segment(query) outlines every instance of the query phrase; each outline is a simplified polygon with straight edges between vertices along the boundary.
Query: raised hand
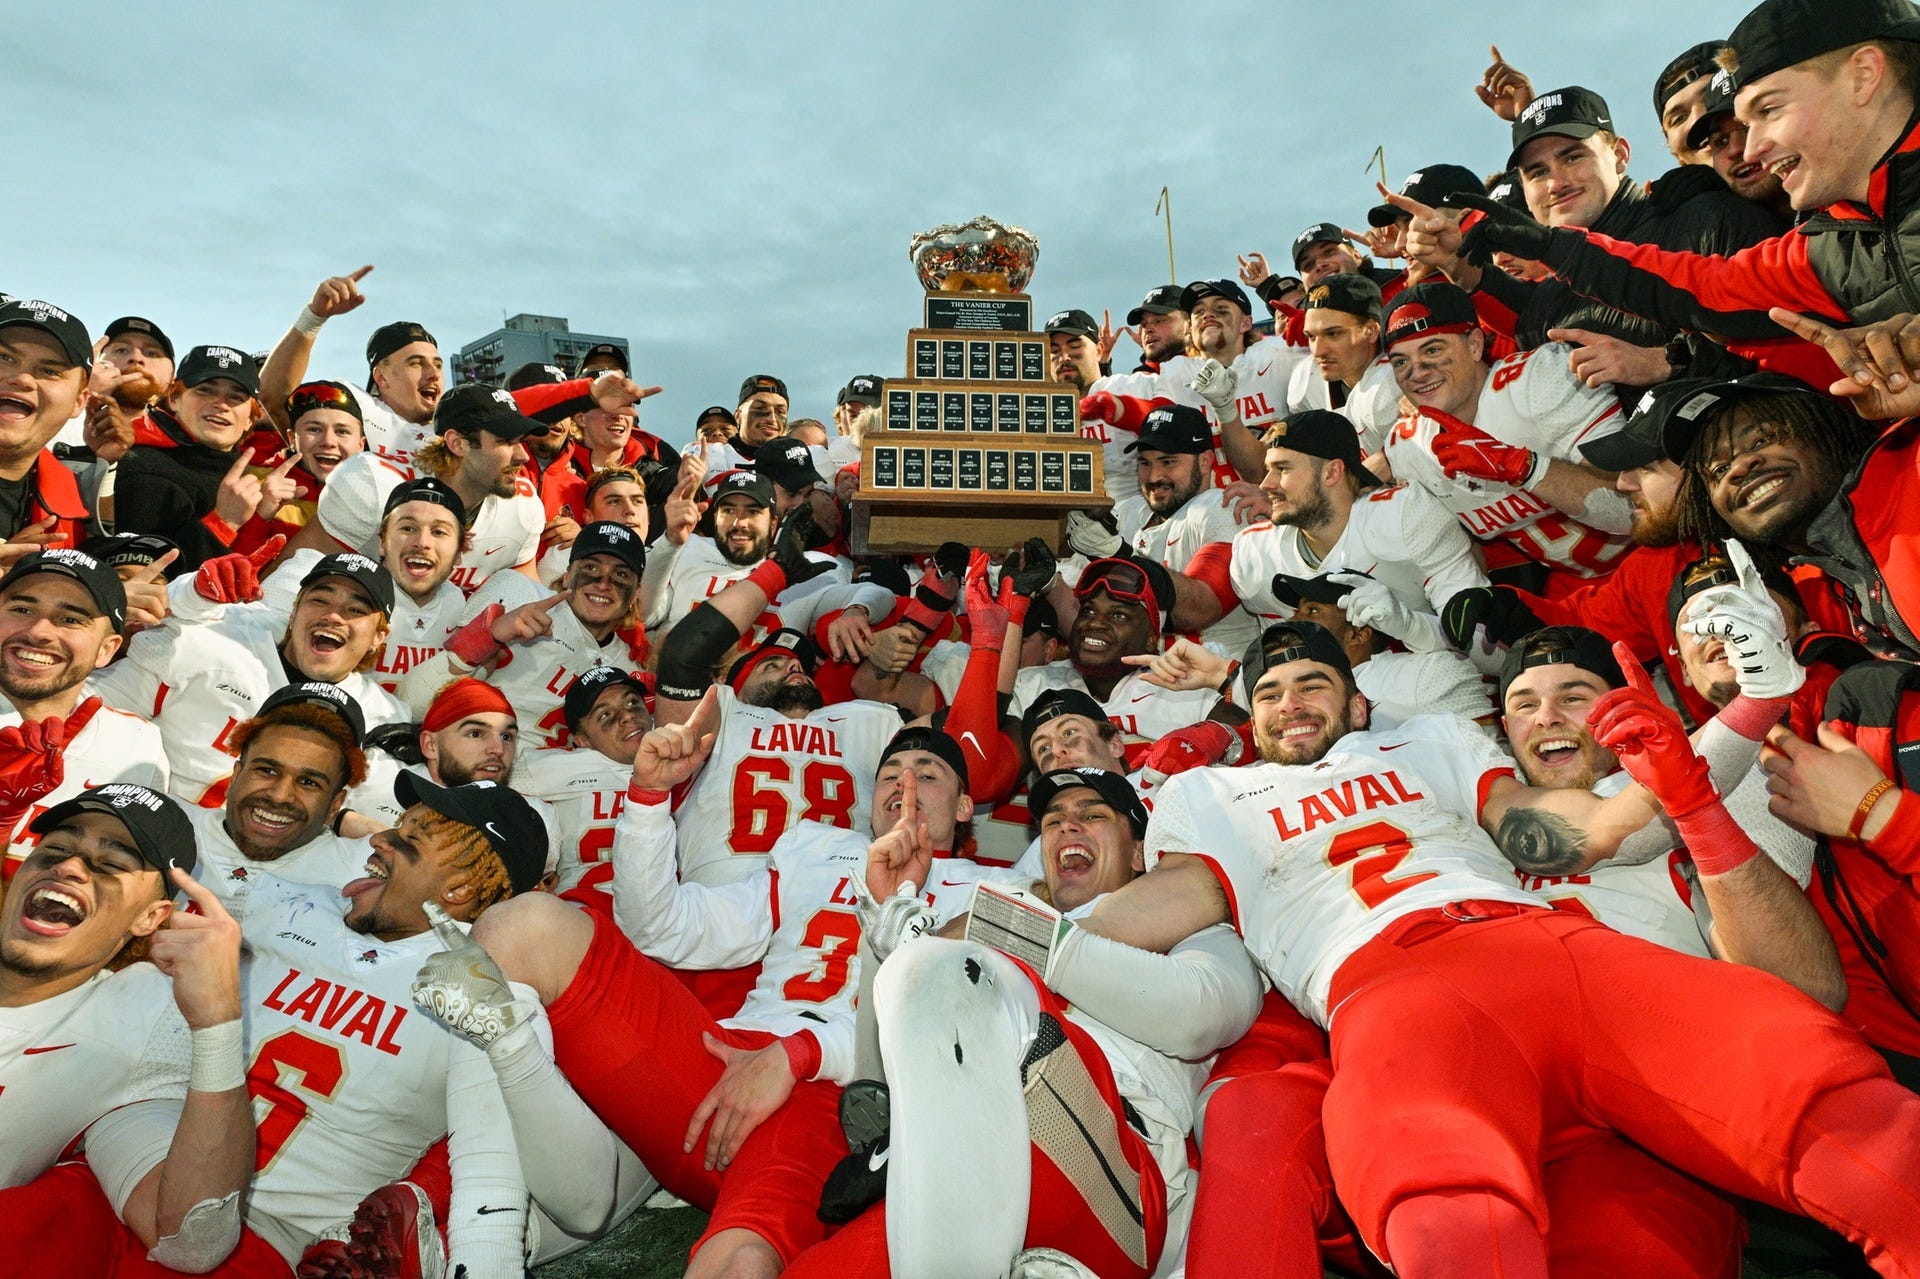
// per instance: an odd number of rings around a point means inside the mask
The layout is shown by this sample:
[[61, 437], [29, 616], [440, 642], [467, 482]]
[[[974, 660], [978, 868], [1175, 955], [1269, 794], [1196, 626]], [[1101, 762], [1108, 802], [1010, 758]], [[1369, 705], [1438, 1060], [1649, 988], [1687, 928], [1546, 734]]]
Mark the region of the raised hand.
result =
[[1010, 623], [1010, 611], [1004, 603], [995, 597], [992, 584], [990, 559], [984, 551], [976, 550], [972, 555], [964, 585], [965, 610], [969, 624], [970, 645], [983, 648], [997, 648], [1003, 646]]
[[205, 1029], [241, 1018], [239, 963], [241, 928], [217, 897], [178, 866], [169, 869], [170, 883], [191, 900], [197, 912], [174, 910], [151, 938], [148, 956], [152, 963], [170, 978], [176, 1004], [189, 1029]]
[[1417, 624], [1412, 610], [1399, 599], [1386, 584], [1364, 573], [1340, 572], [1328, 575], [1328, 581], [1350, 588], [1336, 603], [1346, 614], [1349, 625], [1356, 628], [1367, 627], [1396, 639], [1404, 640], [1412, 634]]
[[302, 462], [301, 454], [296, 450], [289, 450], [276, 467], [259, 481], [261, 494], [252, 514], [263, 521], [271, 521], [280, 508], [298, 498], [301, 485], [291, 477], [291, 472]]
[[0, 572], [27, 555], [63, 543], [67, 540], [66, 534], [57, 530], [58, 517], [49, 516], [22, 528], [0, 545]]
[[1725, 552], [1738, 577], [1737, 583], [1711, 587], [1688, 600], [1681, 629], [1700, 639], [1718, 638], [1725, 647], [1741, 692], [1755, 699], [1787, 698], [1805, 683], [1806, 670], [1797, 660], [1783, 615], [1764, 582], [1756, 565], [1737, 539], [1727, 541]]
[[1516, 120], [1523, 109], [1536, 96], [1527, 75], [1506, 61], [1496, 46], [1489, 46], [1493, 62], [1483, 73], [1481, 82], [1475, 86], [1475, 93], [1485, 106], [1506, 122], [1511, 123]]
[[672, 546], [683, 546], [697, 525], [701, 516], [701, 509], [696, 497], [706, 472], [705, 441], [683, 456], [677, 484], [663, 506], [663, 535]]
[[1076, 510], [1068, 513], [1065, 529], [1069, 547], [1092, 561], [1113, 556], [1120, 551], [1123, 541], [1115, 527], [1101, 517]]
[[1696, 754], [1679, 717], [1661, 701], [1647, 674], [1625, 645], [1615, 642], [1613, 652], [1628, 682], [1626, 687], [1605, 692], [1591, 707], [1585, 728], [1595, 741], [1615, 753], [1626, 772], [1651, 793], [1671, 817], [1682, 818], [1719, 799], [1707, 762]]
[[[83, 432], [83, 443], [100, 461], [115, 462], [123, 458], [134, 443], [134, 432], [129, 418], [119, 404], [111, 396], [89, 389]], [[112, 367], [101, 360], [95, 368]]]
[[1828, 394], [1848, 400], [1859, 417], [1870, 420], [1886, 420], [1920, 413], [1920, 319], [1905, 313], [1863, 326], [1839, 328], [1783, 308], [1770, 309], [1769, 318], [1796, 336], [1821, 347], [1845, 376], [1828, 386]]
[[1859, 811], [1870, 790], [1888, 778], [1873, 759], [1838, 730], [1836, 721], [1817, 725], [1817, 742], [1806, 741], [1782, 726], [1773, 730], [1760, 762], [1771, 798], [1768, 805], [1772, 814], [1811, 834], [1837, 838], [1851, 836], [1871, 839], [1884, 826], [1886, 817], [1899, 798], [1885, 798], [1885, 791], [1864, 817]]
[[308, 309], [320, 318], [325, 319], [344, 314], [361, 306], [366, 300], [359, 287], [359, 282], [375, 268], [370, 263], [344, 276], [330, 277], [319, 284], [308, 304]]
[[412, 998], [422, 1010], [471, 1043], [486, 1051], [521, 1023], [521, 1015], [505, 975], [485, 949], [464, 932], [435, 902], [429, 901], [422, 907], [442, 950], [430, 956], [419, 969], [412, 984]]
[[1441, 426], [1432, 444], [1433, 455], [1449, 478], [1487, 480], [1527, 489], [1544, 475], [1549, 460], [1529, 449], [1502, 441], [1477, 427], [1443, 411], [1423, 406], [1418, 411]]
[[1210, 357], [1201, 364], [1192, 381], [1192, 390], [1215, 409], [1216, 415], [1224, 416], [1234, 403], [1237, 387], [1237, 377], [1233, 370]]
[[503, 647], [530, 642], [552, 634], [552, 612], [571, 597], [571, 590], [563, 590], [543, 599], [527, 603], [504, 613], [490, 625], [489, 631], [495, 643]]
[[883, 903], [897, 894], [914, 897], [930, 871], [933, 851], [927, 819], [919, 812], [916, 776], [910, 770], [901, 772], [899, 787], [900, 808], [893, 827], [870, 843], [865, 874], [866, 888], [876, 903]]
[[1613, 336], [1576, 328], [1552, 328], [1547, 331], [1548, 340], [1572, 344], [1574, 349], [1569, 353], [1569, 370], [1589, 387], [1597, 388], [1608, 385], [1647, 386], [1666, 380], [1672, 373], [1672, 367], [1666, 358], [1665, 347], [1639, 347]]
[[1110, 310], [1103, 310], [1103, 317], [1096, 341], [1099, 361], [1103, 364], [1107, 364], [1119, 337], [1125, 336], [1139, 345], [1138, 337], [1132, 328], [1124, 326], [1116, 331], [1112, 325]]
[[220, 483], [215, 498], [214, 513], [236, 530], [247, 521], [261, 501], [263, 486], [261, 479], [248, 473], [248, 469], [253, 463], [255, 450], [251, 446], [240, 449], [233, 464]]
[[697, 773], [711, 753], [721, 717], [716, 691], [709, 688], [688, 718], [678, 724], [658, 725], [643, 736], [633, 766], [632, 785], [642, 790], [669, 791]]
[[662, 386], [642, 387], [626, 375], [614, 370], [609, 370], [595, 378], [590, 389], [590, 394], [599, 408], [614, 413], [665, 390]]
[[874, 633], [871, 626], [871, 619], [864, 608], [856, 605], [844, 609], [827, 627], [825, 636], [828, 653], [836, 661], [857, 662], [866, 656], [873, 643]]
[[[150, 564], [140, 567], [122, 580], [127, 602], [128, 633], [163, 624], [171, 611], [164, 573], [179, 557], [180, 551], [176, 548], [165, 553]], [[269, 544], [278, 547], [285, 539], [270, 539]]]
[[287, 538], [277, 535], [250, 554], [234, 553], [205, 561], [195, 574], [194, 589], [202, 598], [217, 604], [247, 603], [261, 599], [263, 592], [259, 579], [259, 570], [271, 561], [285, 544]]
[[1145, 682], [1174, 691], [1195, 691], [1203, 689], [1218, 689], [1225, 680], [1231, 667], [1230, 660], [1183, 636], [1172, 641], [1163, 652], [1151, 654], [1128, 655], [1120, 658], [1124, 664], [1139, 668], [1141, 677]]
[[1274, 274], [1263, 254], [1257, 250], [1244, 255], [1236, 255], [1240, 280], [1250, 287], [1256, 288]]

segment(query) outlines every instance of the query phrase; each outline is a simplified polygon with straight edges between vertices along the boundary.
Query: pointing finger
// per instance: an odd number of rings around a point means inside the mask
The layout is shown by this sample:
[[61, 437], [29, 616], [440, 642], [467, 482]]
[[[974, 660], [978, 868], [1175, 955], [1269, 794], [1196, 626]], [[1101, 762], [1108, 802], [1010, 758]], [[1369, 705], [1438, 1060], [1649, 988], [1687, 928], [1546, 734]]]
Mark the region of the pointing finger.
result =
[[534, 605], [535, 610], [544, 615], [550, 615], [555, 608], [570, 597], [571, 590], [563, 590]]
[[456, 922], [435, 902], [423, 902], [423, 909], [435, 935], [445, 949], [450, 950], [461, 948], [469, 939], [459, 928]]
[[254, 449], [250, 445], [242, 450], [228, 473], [227, 478], [232, 479], [241, 476], [251, 466], [254, 456]]
[[287, 539], [285, 535], [275, 535], [267, 540], [262, 546], [248, 557], [248, 563], [257, 570], [272, 560], [286, 544]]
[[169, 875], [171, 882], [193, 902], [204, 918], [216, 920], [230, 918], [228, 911], [216, 896], [179, 866], [170, 864]]
[[179, 548], [174, 548], [155, 560], [150, 564], [137, 570], [129, 580], [138, 583], [149, 583], [159, 580], [167, 568], [180, 557]]
[[277, 479], [284, 478], [301, 462], [301, 456], [298, 450], [290, 450], [271, 474], [270, 478]]
[[1766, 589], [1760, 573], [1750, 555], [1738, 539], [1728, 539], [1724, 548], [1729, 563], [1735, 569], [1740, 586], [1746, 592], [1757, 597], [1765, 595]]
[[1612, 646], [1613, 653], [1625, 676], [1630, 687], [1646, 693], [1653, 693], [1654, 689], [1650, 678], [1644, 668], [1625, 644], [1615, 641]]
[[351, 282], [357, 282], [362, 279], [374, 269], [373, 264], [366, 264], [350, 274], [345, 278]]

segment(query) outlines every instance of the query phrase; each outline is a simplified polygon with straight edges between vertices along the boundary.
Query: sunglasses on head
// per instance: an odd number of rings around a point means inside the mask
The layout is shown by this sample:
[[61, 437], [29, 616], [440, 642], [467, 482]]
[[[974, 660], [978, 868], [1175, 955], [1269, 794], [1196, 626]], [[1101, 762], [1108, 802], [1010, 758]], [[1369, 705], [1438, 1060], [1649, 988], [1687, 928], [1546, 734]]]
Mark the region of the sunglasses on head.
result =
[[352, 411], [353, 403], [351, 395], [341, 387], [322, 383], [308, 383], [295, 388], [288, 398], [288, 411], [293, 418], [317, 408], [333, 408]]
[[1143, 570], [1122, 560], [1091, 567], [1081, 578], [1075, 592], [1083, 599], [1095, 589], [1103, 589], [1113, 598], [1148, 603], [1151, 593], [1148, 577]]

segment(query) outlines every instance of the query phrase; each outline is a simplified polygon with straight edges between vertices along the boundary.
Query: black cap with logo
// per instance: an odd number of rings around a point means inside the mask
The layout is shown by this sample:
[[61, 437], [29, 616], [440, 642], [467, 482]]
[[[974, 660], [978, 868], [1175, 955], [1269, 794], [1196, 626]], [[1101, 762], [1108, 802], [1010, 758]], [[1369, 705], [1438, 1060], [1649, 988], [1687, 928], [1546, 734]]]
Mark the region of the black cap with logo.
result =
[[1543, 136], [1562, 136], [1574, 139], [1584, 139], [1603, 131], [1613, 131], [1614, 127], [1608, 106], [1599, 94], [1579, 86], [1569, 86], [1540, 94], [1524, 107], [1512, 125], [1510, 154], [1506, 167], [1518, 168], [1522, 150], [1530, 141]]
[[1567, 664], [1600, 676], [1610, 688], [1622, 687], [1627, 681], [1613, 653], [1610, 641], [1598, 632], [1578, 626], [1553, 626], [1534, 631], [1513, 644], [1503, 660], [1498, 681], [1498, 705], [1503, 707], [1509, 686], [1527, 669], [1545, 665]]
[[773, 632], [756, 647], [736, 661], [727, 673], [726, 682], [735, 693], [739, 692], [752, 669], [767, 658], [781, 655], [792, 656], [811, 674], [820, 660], [820, 651], [810, 638], [800, 631], [790, 628], [783, 628]]
[[544, 876], [548, 839], [545, 823], [524, 797], [511, 788], [480, 780], [456, 787], [440, 786], [422, 774], [403, 770], [395, 780], [395, 794], [400, 803], [409, 808], [418, 804], [481, 833], [505, 868], [515, 894], [532, 890]]
[[170, 361], [175, 359], [175, 349], [171, 340], [154, 322], [143, 317], [127, 316], [115, 319], [104, 329], [104, 335], [109, 341], [128, 333], [138, 333], [149, 337], [161, 347]]
[[1312, 661], [1332, 667], [1351, 682], [1353, 677], [1351, 662], [1344, 649], [1328, 630], [1314, 623], [1298, 619], [1269, 626], [1248, 648], [1242, 662], [1242, 677], [1250, 691], [1268, 669], [1302, 660]]
[[1127, 316], [1127, 324], [1138, 325], [1146, 314], [1164, 315], [1182, 311], [1181, 301], [1183, 290], [1178, 286], [1170, 284], [1163, 286], [1158, 286], [1149, 292], [1139, 305], [1131, 309]]
[[609, 555], [623, 562], [637, 575], [644, 573], [646, 560], [644, 541], [625, 525], [611, 521], [596, 521], [582, 527], [572, 546], [569, 558], [570, 564], [592, 555]]
[[1212, 428], [1201, 410], [1183, 404], [1168, 403], [1157, 405], [1146, 415], [1137, 438], [1124, 447], [1125, 453], [1147, 448], [1170, 454], [1201, 454], [1213, 448]]
[[1403, 341], [1435, 334], [1467, 333], [1480, 327], [1481, 322], [1470, 295], [1452, 282], [1441, 280], [1430, 280], [1413, 285], [1399, 292], [1388, 310], [1382, 342], [1389, 348]]
[[787, 386], [782, 379], [768, 374], [756, 374], [744, 379], [739, 391], [738, 402], [743, 404], [757, 394], [766, 393], [777, 395], [784, 400], [790, 400]]
[[616, 343], [595, 343], [579, 356], [575, 366], [579, 376], [588, 376], [587, 365], [598, 359], [611, 359], [622, 374], [630, 374], [631, 370], [630, 360], [626, 351]]
[[92, 342], [84, 325], [64, 310], [45, 301], [0, 295], [0, 329], [17, 326], [36, 328], [54, 339], [71, 364], [90, 369], [92, 361]]
[[169, 553], [178, 549], [175, 542], [158, 534], [117, 533], [89, 539], [78, 548], [97, 559], [108, 568], [134, 567], [139, 568], [149, 566]]
[[754, 461], [754, 467], [758, 474], [772, 481], [790, 493], [799, 493], [825, 482], [814, 461], [812, 449], [802, 441], [794, 439], [772, 440], [758, 449]]
[[503, 440], [518, 440], [530, 435], [543, 434], [549, 429], [547, 425], [523, 414], [508, 390], [482, 383], [464, 383], [448, 390], [436, 405], [432, 420], [432, 429], [441, 436], [452, 430], [472, 438], [484, 430]]
[[432, 503], [446, 508], [454, 517], [456, 523], [465, 526], [465, 502], [452, 487], [443, 481], [428, 475], [399, 483], [388, 495], [383, 510], [383, 518], [401, 506], [416, 501]]
[[1353, 422], [1338, 413], [1323, 409], [1306, 409], [1278, 420], [1267, 428], [1262, 440], [1266, 448], [1279, 448], [1326, 460], [1341, 460], [1349, 472], [1365, 488], [1380, 485], [1380, 479], [1364, 465], [1364, 458]]
[[6, 591], [21, 579], [36, 574], [50, 573], [67, 577], [79, 583], [115, 632], [122, 630], [126, 620], [127, 600], [121, 580], [110, 565], [83, 550], [71, 548], [49, 548], [27, 554], [15, 563], [0, 580], [0, 592]]
[[1701, 100], [1701, 113], [1690, 127], [1686, 140], [1687, 146], [1695, 150], [1703, 150], [1725, 118], [1733, 114], [1738, 89], [1734, 74], [1724, 69], [1715, 72]]
[[1180, 309], [1191, 312], [1201, 299], [1208, 297], [1221, 297], [1231, 302], [1248, 315], [1252, 315], [1252, 306], [1244, 290], [1234, 281], [1223, 278], [1212, 280], [1202, 280], [1191, 283], [1182, 290], [1180, 297]]
[[554, 364], [536, 361], [523, 364], [510, 373], [503, 384], [509, 392], [532, 386], [556, 384], [570, 380], [564, 370]]
[[[1480, 177], [1465, 167], [1452, 164], [1434, 164], [1414, 172], [1400, 186], [1398, 193], [1431, 207], [1438, 208], [1447, 196], [1462, 193], [1485, 195], [1486, 189]], [[1389, 203], [1383, 203], [1369, 210], [1367, 217], [1370, 226], [1384, 227], [1411, 215]]]
[[322, 557], [300, 581], [302, 590], [329, 576], [344, 576], [354, 581], [377, 607], [390, 616], [395, 605], [395, 588], [391, 575], [383, 565], [358, 552], [337, 552]]
[[349, 729], [356, 744], [365, 738], [365, 714], [355, 699], [337, 684], [319, 680], [304, 680], [287, 684], [270, 694], [255, 713], [254, 718], [260, 719], [283, 707], [297, 705], [316, 706], [339, 716]]
[[1372, 279], [1358, 273], [1340, 273], [1326, 277], [1306, 291], [1302, 309], [1327, 309], [1378, 322], [1383, 320], [1384, 305], [1380, 288]]
[[612, 687], [632, 688], [644, 698], [651, 696], [651, 691], [642, 676], [615, 666], [603, 665], [589, 668], [570, 682], [563, 700], [563, 715], [569, 731], [576, 733], [602, 694]]
[[717, 505], [720, 500], [733, 495], [744, 495], [761, 506], [770, 508], [774, 505], [775, 497], [771, 479], [752, 470], [736, 468], [722, 473], [709, 487], [713, 504]]
[[1304, 254], [1315, 245], [1332, 243], [1347, 244], [1347, 237], [1343, 229], [1337, 223], [1321, 222], [1309, 226], [1294, 238], [1291, 249], [1292, 259], [1296, 270], [1300, 269]]
[[1054, 719], [1069, 715], [1082, 716], [1097, 725], [1108, 720], [1106, 709], [1085, 690], [1073, 688], [1057, 688], [1041, 693], [1027, 707], [1021, 719], [1022, 741], [1030, 745], [1033, 736], [1039, 727]]
[[961, 746], [943, 731], [927, 726], [912, 726], [901, 729], [886, 745], [876, 765], [876, 772], [892, 756], [911, 751], [923, 751], [935, 755], [948, 765], [957, 776], [963, 795], [969, 784], [969, 769]]
[[135, 783], [112, 783], [82, 791], [79, 795], [55, 805], [36, 817], [28, 827], [34, 834], [45, 836], [75, 816], [92, 811], [120, 819], [142, 860], [164, 875], [171, 864], [191, 875], [197, 861], [197, 845], [192, 823], [176, 800], [163, 793]]
[[1136, 837], [1144, 835], [1149, 818], [1148, 810], [1127, 778], [1119, 773], [1090, 767], [1052, 770], [1039, 778], [1029, 787], [1028, 807], [1036, 823], [1042, 818], [1055, 798], [1062, 793], [1077, 788], [1091, 789], [1116, 812], [1126, 817]]
[[400, 321], [381, 326], [371, 334], [366, 344], [365, 355], [370, 368], [401, 349], [416, 342], [423, 342], [437, 347], [437, 340], [420, 323], [409, 321]]
[[[1336, 606], [1339, 600], [1353, 591], [1351, 586], [1333, 582], [1328, 575], [1297, 576], [1283, 573], [1276, 573], [1271, 582], [1270, 589], [1275, 598], [1290, 608], [1298, 609], [1304, 601]], [[1356, 570], [1349, 570], [1364, 576], [1371, 576]]]
[[1050, 334], [1058, 332], [1071, 334], [1097, 341], [1099, 326], [1088, 312], [1074, 307], [1056, 313], [1047, 319], [1043, 327], [1043, 332]]
[[1729, 380], [1699, 378], [1674, 380], [1655, 386], [1640, 397], [1619, 433], [1581, 446], [1582, 457], [1605, 470], [1621, 470], [1663, 459], [1684, 464], [1702, 427], [1722, 406], [1740, 400], [1765, 396], [1822, 396], [1815, 387], [1783, 374], [1760, 371]]
[[1725, 40], [1713, 40], [1699, 43], [1682, 52], [1669, 62], [1656, 79], [1652, 95], [1656, 120], [1664, 115], [1667, 104], [1675, 94], [1701, 79], [1714, 75], [1717, 69], [1717, 55], [1725, 46]]
[[259, 390], [258, 368], [250, 354], [229, 346], [205, 345], [193, 347], [179, 363], [176, 376], [183, 385], [193, 387], [218, 378], [225, 378], [238, 384], [250, 395], [257, 395]]
[[873, 406], [878, 406], [881, 402], [882, 386], [883, 379], [876, 375], [855, 375], [836, 395], [836, 406], [852, 402]]

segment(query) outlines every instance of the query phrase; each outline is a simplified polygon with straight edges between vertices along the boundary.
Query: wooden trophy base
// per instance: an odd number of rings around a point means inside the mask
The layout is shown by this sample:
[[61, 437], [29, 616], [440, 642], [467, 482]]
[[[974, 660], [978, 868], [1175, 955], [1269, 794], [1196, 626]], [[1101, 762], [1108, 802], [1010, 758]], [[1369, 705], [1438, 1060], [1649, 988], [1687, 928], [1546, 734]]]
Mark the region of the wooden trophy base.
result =
[[1105, 492], [1102, 447], [1098, 441], [1037, 435], [888, 433], [863, 441], [859, 488], [854, 495], [849, 543], [856, 554], [924, 553], [944, 541], [958, 541], [999, 555], [1036, 536], [1064, 554], [1066, 516], [1073, 510], [1103, 511], [1112, 505]]

